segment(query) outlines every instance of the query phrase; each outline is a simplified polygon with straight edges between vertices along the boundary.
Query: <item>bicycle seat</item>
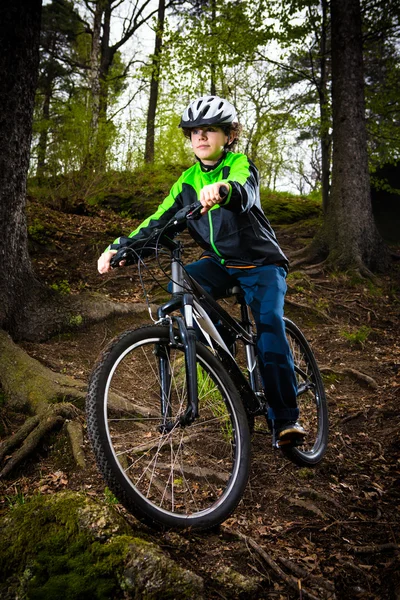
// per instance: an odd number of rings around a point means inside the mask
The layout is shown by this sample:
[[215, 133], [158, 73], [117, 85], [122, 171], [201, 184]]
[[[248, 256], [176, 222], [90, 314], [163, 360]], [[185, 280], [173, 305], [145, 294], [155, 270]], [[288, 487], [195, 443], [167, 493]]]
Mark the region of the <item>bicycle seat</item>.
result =
[[217, 298], [227, 298], [240, 295], [243, 296], [243, 292], [242, 288], [238, 285], [234, 285], [234, 286], [228, 288], [224, 288], [218, 291], [216, 295]]

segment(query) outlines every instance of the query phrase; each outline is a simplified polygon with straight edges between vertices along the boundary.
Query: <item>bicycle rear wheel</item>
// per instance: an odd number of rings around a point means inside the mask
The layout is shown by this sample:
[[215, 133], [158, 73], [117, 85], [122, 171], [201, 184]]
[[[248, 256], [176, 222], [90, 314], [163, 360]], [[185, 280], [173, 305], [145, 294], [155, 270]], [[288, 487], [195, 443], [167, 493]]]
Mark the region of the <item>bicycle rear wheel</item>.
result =
[[326, 397], [322, 378], [316, 360], [308, 343], [300, 329], [291, 321], [285, 318], [286, 334], [294, 361], [298, 390], [297, 400], [300, 411], [300, 420], [308, 435], [301, 446], [288, 448], [283, 446], [282, 451], [290, 460], [301, 466], [313, 466], [321, 461], [326, 451], [328, 440], [328, 414]]
[[[187, 408], [187, 396], [184, 352], [181, 344], [170, 345], [169, 328], [161, 326], [149, 326], [125, 333], [114, 341], [100, 359], [91, 377], [86, 405], [88, 428], [98, 465], [109, 487], [124, 506], [138, 518], [153, 526], [180, 528], [207, 529], [220, 523], [228, 517], [240, 501], [248, 479], [250, 455], [250, 437], [245, 413], [238, 394], [227, 374], [212, 353], [200, 343], [196, 346], [199, 405], [200, 417], [184, 428], [179, 423], [179, 418]], [[168, 427], [162, 427], [161, 394], [161, 371], [168, 397]], [[160, 356], [165, 366], [160, 370]]]

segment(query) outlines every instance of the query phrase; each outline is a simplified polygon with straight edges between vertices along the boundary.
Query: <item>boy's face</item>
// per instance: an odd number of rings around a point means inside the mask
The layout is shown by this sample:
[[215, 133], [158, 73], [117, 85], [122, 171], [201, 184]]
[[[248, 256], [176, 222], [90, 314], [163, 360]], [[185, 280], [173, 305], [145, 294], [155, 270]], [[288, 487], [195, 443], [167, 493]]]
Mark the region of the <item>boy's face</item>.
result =
[[205, 164], [213, 164], [219, 160], [223, 153], [225, 144], [229, 142], [229, 136], [226, 135], [221, 128], [214, 126], [202, 126], [191, 130], [191, 142], [193, 150], [197, 157]]

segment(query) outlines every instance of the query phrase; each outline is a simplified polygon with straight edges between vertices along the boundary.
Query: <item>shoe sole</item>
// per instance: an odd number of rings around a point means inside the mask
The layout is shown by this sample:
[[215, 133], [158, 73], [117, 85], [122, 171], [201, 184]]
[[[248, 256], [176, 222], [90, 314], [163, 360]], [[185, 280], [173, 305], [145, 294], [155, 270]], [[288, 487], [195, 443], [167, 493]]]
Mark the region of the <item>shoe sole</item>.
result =
[[289, 444], [294, 445], [301, 445], [306, 437], [306, 432], [303, 433], [298, 431], [299, 430], [294, 428], [285, 431], [281, 433], [277, 442], [278, 447]]

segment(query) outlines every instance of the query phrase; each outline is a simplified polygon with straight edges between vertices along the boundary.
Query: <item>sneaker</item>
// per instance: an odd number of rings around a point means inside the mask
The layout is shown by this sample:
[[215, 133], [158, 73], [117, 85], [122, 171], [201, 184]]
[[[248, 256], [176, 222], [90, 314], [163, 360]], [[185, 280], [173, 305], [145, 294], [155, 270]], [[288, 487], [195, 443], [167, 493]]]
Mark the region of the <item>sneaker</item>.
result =
[[294, 421], [287, 421], [275, 420], [274, 424], [275, 434], [276, 446], [280, 447], [284, 445], [298, 445], [302, 443], [307, 434], [304, 428], [298, 422]]

